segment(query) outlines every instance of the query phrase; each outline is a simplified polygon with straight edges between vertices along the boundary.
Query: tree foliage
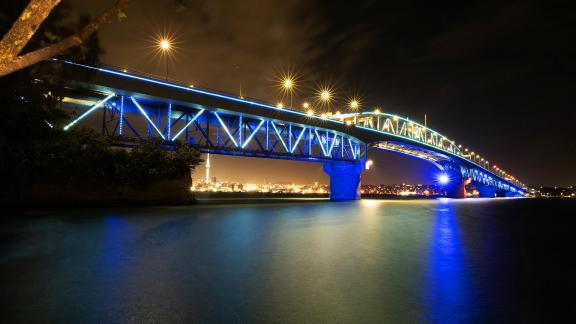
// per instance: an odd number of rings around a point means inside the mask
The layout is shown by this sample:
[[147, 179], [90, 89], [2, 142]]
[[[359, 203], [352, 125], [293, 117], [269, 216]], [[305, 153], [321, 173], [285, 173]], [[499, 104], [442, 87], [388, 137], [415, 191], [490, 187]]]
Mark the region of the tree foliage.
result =
[[112, 140], [89, 129], [81, 129], [65, 131], [51, 129], [46, 137], [35, 140], [21, 152], [20, 158], [25, 176], [34, 181], [48, 181], [52, 183], [61, 183], [65, 185], [76, 185], [89, 184], [107, 186], [128, 186], [144, 188], [163, 180], [178, 179], [188, 175], [191, 169], [200, 162], [199, 153], [189, 146], [177, 143], [172, 146], [168, 147], [162, 142], [155, 140], [147, 140], [132, 148], [119, 148], [112, 146]]

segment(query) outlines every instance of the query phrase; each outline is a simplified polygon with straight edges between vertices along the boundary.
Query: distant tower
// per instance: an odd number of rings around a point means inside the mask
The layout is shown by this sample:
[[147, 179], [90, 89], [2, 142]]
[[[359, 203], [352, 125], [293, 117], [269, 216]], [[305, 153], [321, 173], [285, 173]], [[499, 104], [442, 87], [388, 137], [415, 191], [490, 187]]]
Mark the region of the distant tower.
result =
[[210, 183], [210, 153], [207, 153], [207, 157], [205, 169], [206, 169], [205, 179], [205, 183], [208, 184]]

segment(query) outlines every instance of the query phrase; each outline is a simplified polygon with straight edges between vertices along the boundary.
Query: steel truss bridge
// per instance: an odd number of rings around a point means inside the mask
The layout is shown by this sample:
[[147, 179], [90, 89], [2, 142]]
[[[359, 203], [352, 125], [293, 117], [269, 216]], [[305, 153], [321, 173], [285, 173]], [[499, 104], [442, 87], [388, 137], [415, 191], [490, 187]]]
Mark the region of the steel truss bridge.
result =
[[381, 112], [344, 114], [332, 116], [312, 116], [296, 111], [280, 109], [269, 104], [216, 91], [209, 91], [116, 70], [89, 66], [72, 62], [60, 61], [70, 66], [74, 73], [67, 85], [67, 93], [62, 102], [62, 108], [78, 113], [75, 117], [62, 127], [65, 131], [79, 125], [100, 129], [103, 134], [114, 138], [119, 145], [137, 145], [138, 141], [147, 138], [156, 138], [165, 142], [182, 141], [191, 145], [201, 152], [232, 155], [322, 162], [326, 173], [330, 176], [331, 198], [337, 200], [359, 198], [360, 175], [364, 168], [368, 147], [395, 152], [426, 160], [434, 164], [452, 180], [447, 194], [453, 197], [464, 197], [464, 185], [472, 182], [483, 197], [524, 195], [526, 187], [516, 180], [494, 171], [484, 161], [476, 161], [468, 154], [463, 153], [453, 141], [433, 130], [407, 119]]

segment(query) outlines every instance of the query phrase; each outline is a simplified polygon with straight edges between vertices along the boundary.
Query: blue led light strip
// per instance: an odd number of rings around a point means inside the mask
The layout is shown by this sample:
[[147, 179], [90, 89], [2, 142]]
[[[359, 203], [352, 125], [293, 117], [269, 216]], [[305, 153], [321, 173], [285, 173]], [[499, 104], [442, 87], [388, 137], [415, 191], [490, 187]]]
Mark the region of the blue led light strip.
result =
[[348, 138], [348, 140], [350, 147], [350, 151], [352, 152], [353, 158], [354, 159], [356, 159], [356, 151], [354, 147], [350, 138]]
[[331, 156], [334, 146], [334, 145], [336, 141], [337, 134], [332, 134], [334, 135], [332, 141], [331, 145], [328, 152], [329, 156]]
[[135, 105], [139, 110], [142, 114], [157, 132], [161, 138], [165, 140], [165, 137], [160, 130], [150, 118], [144, 110], [135, 99], [134, 97], [131, 97], [131, 99]]
[[322, 143], [321, 138], [318, 133], [316, 129], [314, 131], [318, 139], [318, 142], [324, 155], [324, 156], [328, 156], [328, 155], [325, 149], [323, 144]]
[[71, 127], [100, 107], [115, 95], [113, 92], [112, 94], [110, 94], [104, 99], [100, 101], [93, 106], [67, 125], [63, 127], [64, 130], [68, 130]]
[[275, 125], [276, 124], [272, 121], [270, 121], [270, 123], [272, 126], [280, 141], [284, 147], [287, 152], [289, 152], [289, 150], [280, 133]]
[[230, 132], [228, 128], [225, 124], [220, 117], [217, 112], [213, 112], [213, 113], [217, 118], [219, 122], [225, 131], [236, 147], [238, 147], [239, 146], [237, 142], [234, 138]]
[[205, 109], [201, 109], [191, 120], [189, 120], [187, 124], [179, 131], [172, 137], [172, 140], [176, 140], [194, 121], [202, 114], [204, 113]]
[[167, 138], [169, 141], [172, 140], [171, 135], [171, 128], [172, 110], [172, 103], [169, 103], [168, 107], [167, 124]]
[[242, 148], [245, 148], [249, 142], [250, 142], [253, 137], [257, 132], [262, 125], [263, 125], [265, 121], [263, 119], [257, 126], [254, 130], [245, 141], [243, 145], [242, 144]]
[[122, 136], [123, 132], [123, 128], [124, 110], [124, 96], [121, 96], [120, 114], [119, 123], [119, 135]]
[[300, 141], [303, 136], [303, 135], [306, 130], [306, 128], [303, 128], [300, 133], [296, 140], [296, 141], [293, 145], [292, 149], [290, 153], [293, 153], [295, 149], [298, 145]]

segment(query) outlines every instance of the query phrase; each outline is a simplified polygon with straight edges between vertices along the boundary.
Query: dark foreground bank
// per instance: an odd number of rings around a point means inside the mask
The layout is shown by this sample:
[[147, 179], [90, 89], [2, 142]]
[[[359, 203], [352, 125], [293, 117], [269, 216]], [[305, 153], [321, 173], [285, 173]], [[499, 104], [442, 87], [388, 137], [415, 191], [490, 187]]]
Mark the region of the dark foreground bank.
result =
[[327, 202], [188, 206], [62, 210], [26, 216], [5, 213], [0, 231], [0, 285], [3, 323], [50, 322], [88, 323], [161, 322], [184, 323], [276, 322], [293, 323], [406, 323], [410, 322], [467, 323], [565, 322], [576, 315], [575, 299], [571, 297], [576, 273], [573, 258], [576, 201], [570, 200], [498, 199], [395, 201], [369, 200], [334, 203]]

